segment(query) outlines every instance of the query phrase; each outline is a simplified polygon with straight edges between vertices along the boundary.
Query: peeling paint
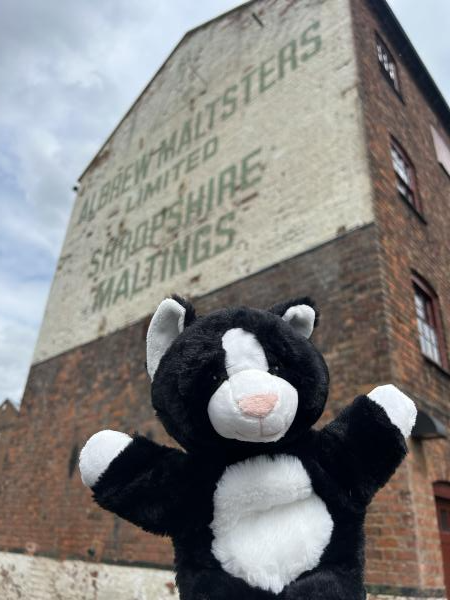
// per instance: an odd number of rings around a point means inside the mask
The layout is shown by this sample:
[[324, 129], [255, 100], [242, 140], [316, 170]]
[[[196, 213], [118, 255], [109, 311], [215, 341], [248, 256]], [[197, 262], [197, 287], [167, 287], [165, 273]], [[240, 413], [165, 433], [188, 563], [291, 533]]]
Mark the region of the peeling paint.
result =
[[178, 596], [173, 572], [159, 569], [117, 566], [69, 560], [61, 561], [47, 558], [0, 552], [0, 599], [5, 600], [112, 600], [175, 600]]
[[[169, 570], [137, 567], [121, 566], [72, 560], [58, 560], [42, 557], [0, 552], [0, 599], [5, 600], [171, 600], [176, 600], [178, 596], [174, 573]], [[417, 598], [406, 596], [380, 595], [367, 594], [367, 600], [417, 600]], [[422, 600], [447, 600], [443, 597], [422, 597]]]
[[203, 295], [331, 240], [341, 228], [354, 229], [373, 221], [369, 167], [364, 147], [361, 100], [355, 92], [358, 75], [351, 26], [349, 0], [289, 0], [274, 3], [267, 0], [248, 4], [190, 33], [174, 51], [148, 87], [126, 115], [83, 176], [49, 298], [33, 360], [33, 364], [132, 324], [154, 311], [160, 299], [176, 291], [188, 295]]

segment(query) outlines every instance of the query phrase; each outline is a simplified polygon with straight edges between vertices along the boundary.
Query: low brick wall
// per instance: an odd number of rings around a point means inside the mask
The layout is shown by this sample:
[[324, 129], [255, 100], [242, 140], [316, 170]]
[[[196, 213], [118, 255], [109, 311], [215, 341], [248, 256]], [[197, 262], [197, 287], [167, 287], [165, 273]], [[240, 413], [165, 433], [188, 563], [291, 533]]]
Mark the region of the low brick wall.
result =
[[[178, 600], [178, 594], [175, 585], [174, 573], [170, 570], [151, 568], [133, 567], [73, 560], [65, 560], [61, 561], [50, 558], [0, 552], [0, 599], [5, 600], [173, 600]], [[367, 600], [442, 600], [446, 597], [426, 596], [418, 590], [414, 596], [386, 595], [368, 594]]]
[[131, 600], [176, 600], [178, 596], [175, 586], [173, 572], [169, 570], [120, 566], [69, 560], [60, 561], [48, 558], [9, 553], [0, 553], [0, 599], [5, 600]]

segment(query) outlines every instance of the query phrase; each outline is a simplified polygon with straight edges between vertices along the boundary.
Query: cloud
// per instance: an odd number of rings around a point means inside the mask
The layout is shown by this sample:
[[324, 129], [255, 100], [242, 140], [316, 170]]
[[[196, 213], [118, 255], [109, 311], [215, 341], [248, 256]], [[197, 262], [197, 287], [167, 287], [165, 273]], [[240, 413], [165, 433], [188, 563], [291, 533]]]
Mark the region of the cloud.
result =
[[450, 46], [447, 41], [450, 28], [450, 3], [446, 0], [427, 0], [427, 2], [415, 2], [413, 7], [411, 0], [388, 0], [388, 2], [433, 78], [449, 103], [450, 96], [450, 79], [448, 66], [450, 62]]
[[73, 200], [72, 188], [81, 172], [119, 120], [186, 31], [236, 5], [228, 0], [216, 0], [206, 3], [193, 3], [187, 0], [154, 1], [130, 0], [80, 0], [73, 2], [22, 0], [5, 0], [0, 9], [0, 74], [0, 201], [0, 290], [0, 403], [6, 396], [18, 403], [21, 397], [48, 291], [61, 247]]
[[48, 276], [42, 279], [32, 279], [24, 278], [20, 281], [15, 277], [0, 276], [0, 288], [2, 292], [0, 300], [0, 383], [2, 394], [1, 400], [8, 398], [18, 405], [21, 398], [33, 351], [38, 329], [48, 290]]
[[[187, 30], [235, 6], [230, 0], [213, 0], [202, 2], [187, 0], [106, 0], [67, 2], [59, 0], [4, 0], [0, 8], [0, 146], [0, 290], [0, 403], [6, 396], [17, 402], [21, 397], [48, 291], [62, 243], [73, 200], [72, 188], [81, 172], [128, 108]], [[416, 3], [411, 11], [411, 0], [391, 0], [391, 4], [443, 91], [450, 97], [450, 83], [446, 68], [450, 61], [446, 36], [449, 26], [450, 5], [444, 0], [430, 0], [426, 3]]]

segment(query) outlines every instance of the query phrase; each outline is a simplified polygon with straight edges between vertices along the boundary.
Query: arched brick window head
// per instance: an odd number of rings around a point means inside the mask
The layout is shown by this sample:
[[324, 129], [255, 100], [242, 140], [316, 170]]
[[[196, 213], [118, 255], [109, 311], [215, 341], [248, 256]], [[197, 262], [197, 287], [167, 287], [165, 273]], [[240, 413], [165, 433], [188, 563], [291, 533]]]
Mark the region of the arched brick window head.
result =
[[420, 347], [423, 355], [440, 366], [446, 369], [448, 368], [446, 351], [438, 298], [435, 292], [427, 283], [424, 279], [413, 273], [414, 296]]
[[438, 522], [441, 541], [445, 583], [448, 597], [450, 598], [450, 483], [444, 482], [438, 482], [434, 484], [434, 492], [435, 496]]

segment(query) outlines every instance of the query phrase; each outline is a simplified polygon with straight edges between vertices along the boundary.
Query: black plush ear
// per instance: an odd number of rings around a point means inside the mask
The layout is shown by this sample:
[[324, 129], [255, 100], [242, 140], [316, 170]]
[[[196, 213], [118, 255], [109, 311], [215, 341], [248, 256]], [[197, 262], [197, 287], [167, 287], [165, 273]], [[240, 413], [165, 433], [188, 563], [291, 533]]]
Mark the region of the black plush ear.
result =
[[192, 305], [186, 300], [177, 296], [173, 296], [162, 301], [154, 314], [149, 326], [147, 334], [147, 370], [152, 379], [156, 371], [163, 356], [175, 340], [184, 330], [189, 325], [195, 320], [195, 311]]
[[186, 328], [193, 323], [196, 319], [196, 314], [194, 306], [186, 299], [175, 294], [173, 294], [171, 298], [185, 308], [186, 312], [185, 313], [184, 324]]
[[315, 307], [315, 303], [308, 297], [302, 297], [275, 304], [269, 311], [279, 316], [290, 325], [298, 333], [307, 338], [311, 336], [313, 330], [318, 324], [319, 314]]

